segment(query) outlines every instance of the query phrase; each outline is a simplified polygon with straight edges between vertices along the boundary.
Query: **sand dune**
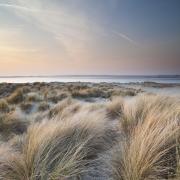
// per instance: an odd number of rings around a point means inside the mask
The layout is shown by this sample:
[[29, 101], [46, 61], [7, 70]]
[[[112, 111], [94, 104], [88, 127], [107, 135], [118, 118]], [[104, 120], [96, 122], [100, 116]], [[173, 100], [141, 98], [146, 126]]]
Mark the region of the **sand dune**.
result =
[[1, 96], [0, 103], [0, 179], [5, 180], [36, 180], [81, 179], [87, 180], [96, 179], [112, 179], [117, 180], [180, 179], [180, 100], [179, 96], [170, 96], [148, 91], [144, 88], [130, 85], [127, 88], [120, 84], [113, 84], [101, 83], [97, 84], [89, 83], [44, 83], [22, 84], [6, 84], [0, 84], [0, 92]]

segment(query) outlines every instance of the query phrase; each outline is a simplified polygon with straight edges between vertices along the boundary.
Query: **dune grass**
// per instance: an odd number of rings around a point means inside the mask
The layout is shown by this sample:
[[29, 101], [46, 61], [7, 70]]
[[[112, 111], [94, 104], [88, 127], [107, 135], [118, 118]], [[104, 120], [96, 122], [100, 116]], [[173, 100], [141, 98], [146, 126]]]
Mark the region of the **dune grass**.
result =
[[135, 96], [139, 93], [137, 91], [125, 89], [126, 90], [113, 90], [112, 92], [112, 96], [123, 96], [121, 97], [130, 96]]
[[32, 92], [34, 93], [29, 93], [26, 98], [26, 101], [29, 102], [39, 102], [43, 99], [42, 98], [38, 93], [36, 93]]
[[70, 95], [67, 93], [62, 92], [62, 93], [55, 95], [50, 95], [45, 98], [47, 102], [48, 101], [53, 102], [53, 103], [57, 103], [69, 97]]
[[9, 112], [10, 109], [8, 104], [6, 100], [4, 99], [0, 99], [0, 111], [1, 113], [5, 113]]
[[82, 98], [97, 97], [106, 98], [110, 97], [110, 93], [109, 95], [108, 92], [100, 90], [102, 89], [96, 88], [84, 88], [82, 89], [76, 89], [71, 92], [72, 96], [72, 97], [77, 98]]
[[123, 111], [124, 101], [122, 98], [118, 97], [114, 97], [114, 99], [112, 99], [112, 101], [108, 103], [106, 109], [107, 113], [107, 117], [108, 116], [110, 117], [108, 118], [115, 119], [121, 116]]
[[64, 109], [69, 106], [73, 104], [74, 102], [75, 101], [71, 98], [67, 98], [57, 104], [53, 107], [50, 109], [49, 114], [49, 118], [51, 118], [55, 117], [59, 114], [61, 114]]
[[15, 90], [7, 99], [8, 103], [13, 104], [17, 104], [23, 101], [24, 99], [23, 92], [22, 88], [19, 88]]
[[29, 102], [23, 102], [25, 103], [21, 103], [20, 106], [21, 110], [26, 113], [29, 114], [31, 111], [33, 107], [33, 104]]
[[[15, 91], [0, 100], [0, 180], [63, 180], [76, 179], [89, 180], [93, 179], [114, 180], [180, 180], [180, 101], [179, 97], [172, 97], [153, 95], [148, 94], [138, 95], [138, 91], [131, 89], [125, 89], [124, 87], [108, 85], [104, 83], [98, 84], [92, 84], [68, 83], [70, 84], [53, 83], [49, 85], [45, 83], [36, 83], [19, 86], [9, 88]], [[105, 100], [96, 102], [90, 101], [86, 101], [83, 99], [95, 97]], [[8, 84], [4, 87], [8, 88]]]
[[177, 158], [176, 156], [177, 161], [176, 174], [176, 178], [179, 179], [180, 179], [180, 143], [179, 141], [176, 147], [176, 152]]
[[50, 105], [46, 102], [41, 102], [38, 107], [38, 111], [45, 111], [49, 109], [50, 107]]
[[[28, 179], [40, 179], [44, 180], [49, 179], [64, 179], [72, 177], [76, 178], [80, 177], [85, 174], [92, 171], [91, 166], [98, 162], [98, 155], [101, 153], [110, 149], [115, 141], [116, 135], [115, 131], [111, 130], [112, 129], [106, 127], [106, 120], [101, 117], [93, 116], [88, 118], [84, 115], [81, 115], [77, 118], [65, 121], [50, 120], [48, 121], [44, 120], [43, 122], [34, 124], [28, 129], [27, 134], [24, 139], [22, 148], [21, 153], [15, 152], [9, 155], [6, 161], [0, 161], [0, 173], [3, 179], [13, 180]], [[114, 139], [112, 142], [112, 137]]]
[[[179, 102], [176, 103], [176, 101], [168, 98], [160, 97], [154, 97], [146, 98], [146, 100], [143, 100], [144, 97], [139, 99], [135, 104], [139, 104], [130, 116], [128, 114], [129, 122], [129, 128], [127, 133], [127, 128], [122, 128], [124, 122], [123, 121], [127, 122], [127, 117], [125, 113], [120, 119], [121, 127], [121, 131], [124, 130], [126, 135], [124, 139], [125, 140], [121, 140], [113, 155], [113, 162], [115, 174], [114, 178], [117, 179], [128, 180], [151, 179], [165, 179], [172, 178], [176, 176], [175, 172], [176, 162], [178, 161], [176, 157], [176, 143], [177, 137], [180, 138], [180, 128], [178, 122], [180, 113], [177, 108], [179, 106]], [[124, 116], [126, 119], [124, 120]], [[137, 118], [138, 113], [138, 120]]]
[[1, 134], [5, 139], [9, 139], [10, 136], [16, 134], [21, 134], [25, 132], [27, 128], [28, 122], [24, 119], [22, 119], [21, 115], [18, 115], [20, 114], [13, 112], [11, 112], [6, 114], [0, 115], [0, 130]]

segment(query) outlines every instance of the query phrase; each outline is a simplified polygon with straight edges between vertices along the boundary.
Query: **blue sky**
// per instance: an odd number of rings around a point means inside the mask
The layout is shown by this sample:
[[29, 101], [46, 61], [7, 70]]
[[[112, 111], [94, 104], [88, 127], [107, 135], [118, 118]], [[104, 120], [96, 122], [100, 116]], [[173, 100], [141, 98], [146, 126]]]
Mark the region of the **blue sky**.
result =
[[180, 0], [82, 0], [0, 0], [0, 75], [44, 75], [67, 74], [179, 74], [180, 64]]

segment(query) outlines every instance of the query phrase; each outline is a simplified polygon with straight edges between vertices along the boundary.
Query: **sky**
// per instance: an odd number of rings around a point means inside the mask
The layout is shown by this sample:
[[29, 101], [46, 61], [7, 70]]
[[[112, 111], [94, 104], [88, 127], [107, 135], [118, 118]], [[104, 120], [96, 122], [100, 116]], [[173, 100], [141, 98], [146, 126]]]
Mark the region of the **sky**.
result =
[[171, 74], [180, 74], [180, 0], [0, 0], [0, 76], [25, 75], [87, 75], [91, 74], [96, 75], [104, 74], [108, 75], [148, 75]]

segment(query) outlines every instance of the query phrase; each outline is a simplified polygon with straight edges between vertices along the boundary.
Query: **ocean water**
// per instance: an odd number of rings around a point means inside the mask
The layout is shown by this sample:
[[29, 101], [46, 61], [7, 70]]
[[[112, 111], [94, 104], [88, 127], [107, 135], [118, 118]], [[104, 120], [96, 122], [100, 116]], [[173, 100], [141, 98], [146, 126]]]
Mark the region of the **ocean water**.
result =
[[164, 77], [154, 76], [38, 76], [30, 77], [26, 76], [26, 77], [21, 76], [23, 77], [18, 76], [18, 77], [13, 76], [11, 77], [0, 77], [0, 83], [5, 83], [3, 82], [10, 83], [24, 83], [43, 82], [87, 82], [98, 83], [102, 82], [113, 83], [129, 83], [134, 82], [132, 83], [143, 82], [147, 82], [166, 83], [176, 83], [180, 84], [180, 76], [162, 76]]

